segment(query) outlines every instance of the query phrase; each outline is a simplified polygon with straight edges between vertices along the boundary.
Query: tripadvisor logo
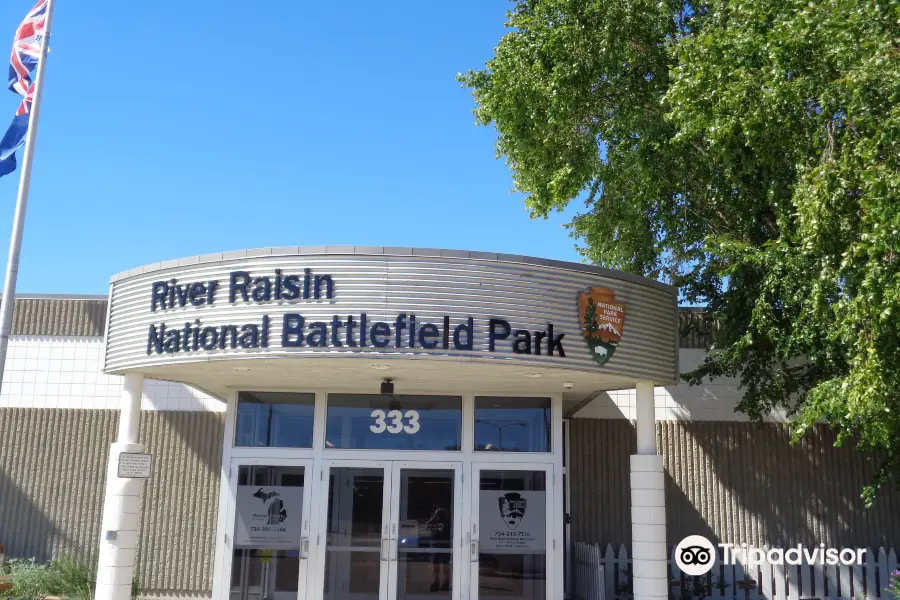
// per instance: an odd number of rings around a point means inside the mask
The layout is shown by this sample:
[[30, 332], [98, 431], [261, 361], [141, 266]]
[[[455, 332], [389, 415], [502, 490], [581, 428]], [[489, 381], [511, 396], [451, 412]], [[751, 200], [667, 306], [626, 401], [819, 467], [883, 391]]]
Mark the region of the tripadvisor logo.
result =
[[675, 561], [679, 569], [688, 576], [701, 576], [709, 572], [715, 563], [716, 555], [715, 547], [709, 539], [699, 535], [686, 536], [675, 548]]
[[[718, 548], [722, 550], [722, 562], [727, 565], [735, 565], [739, 563], [751, 568], [764, 563], [781, 566], [786, 565], [864, 565], [866, 548], [826, 548], [825, 544], [808, 547], [801, 544], [788, 548], [758, 548], [743, 544], [727, 544], [719, 543]], [[675, 559], [677, 566], [686, 574], [692, 576], [702, 576], [711, 571], [717, 560], [716, 546], [704, 536], [692, 535], [685, 538], [675, 547]]]
[[607, 288], [595, 287], [578, 293], [578, 304], [579, 318], [583, 335], [593, 358], [598, 364], [603, 365], [611, 358], [621, 339], [626, 315], [625, 307], [615, 303], [616, 299], [615, 292]]

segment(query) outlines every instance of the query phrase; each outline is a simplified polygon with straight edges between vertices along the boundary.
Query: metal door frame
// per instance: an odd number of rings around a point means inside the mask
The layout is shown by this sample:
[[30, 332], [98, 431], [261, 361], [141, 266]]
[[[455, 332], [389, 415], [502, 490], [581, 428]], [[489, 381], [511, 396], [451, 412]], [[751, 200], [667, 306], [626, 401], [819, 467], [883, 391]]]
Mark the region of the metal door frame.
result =
[[318, 511], [311, 537], [311, 551], [320, 557], [315, 566], [315, 574], [308, 577], [307, 592], [310, 598], [323, 598], [325, 583], [325, 559], [328, 513], [330, 501], [328, 480], [331, 468], [363, 468], [380, 469], [384, 477], [384, 489], [382, 499], [382, 516], [380, 562], [379, 600], [395, 600], [398, 580], [400, 493], [400, 483], [401, 471], [405, 469], [454, 471], [454, 493], [452, 555], [452, 599], [458, 600], [462, 598], [461, 591], [465, 584], [465, 571], [462, 548], [463, 530], [463, 506], [465, 502], [464, 486], [466, 479], [462, 461], [368, 460], [329, 459], [323, 461], [315, 485], [317, 497], [313, 499]]
[[223, 536], [223, 544], [225, 548], [223, 559], [222, 588], [226, 593], [229, 600], [231, 595], [231, 580], [234, 552], [233, 538], [236, 519], [236, 504], [239, 468], [243, 466], [258, 467], [304, 467], [304, 485], [302, 511], [302, 529], [298, 563], [298, 600], [304, 600], [308, 583], [310, 520], [313, 498], [313, 470], [313, 458], [250, 457], [233, 457], [230, 462], [228, 479], [230, 492], [225, 510], [226, 515], [225, 524], [227, 533]]
[[472, 463], [468, 486], [470, 515], [466, 536], [468, 572], [468, 597], [472, 600], [479, 600], [478, 590], [480, 541], [480, 476], [482, 471], [543, 471], [546, 475], [545, 491], [546, 495], [546, 514], [545, 535], [546, 542], [545, 557], [546, 570], [545, 577], [545, 598], [552, 598], [556, 579], [557, 553], [562, 541], [555, 537], [557, 508], [556, 497], [556, 486], [554, 465], [550, 463], [535, 463], [531, 464], [515, 463], [506, 463], [496, 460], [478, 461]]

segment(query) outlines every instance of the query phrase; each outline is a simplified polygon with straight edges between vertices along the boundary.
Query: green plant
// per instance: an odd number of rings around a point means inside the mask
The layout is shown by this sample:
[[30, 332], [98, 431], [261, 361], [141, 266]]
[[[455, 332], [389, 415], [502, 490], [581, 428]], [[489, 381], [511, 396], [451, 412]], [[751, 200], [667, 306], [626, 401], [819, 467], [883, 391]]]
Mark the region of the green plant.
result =
[[900, 570], [895, 570], [889, 575], [889, 580], [890, 584], [887, 590], [895, 600], [900, 600]]
[[[58, 596], [71, 600], [92, 600], [96, 579], [96, 562], [75, 556], [63, 555], [45, 564], [36, 563], [32, 560], [12, 559], [8, 561], [5, 570], [12, 578], [13, 588], [0, 597], [18, 600], [37, 600], [46, 596]], [[137, 573], [132, 581], [132, 598], [136, 598], [138, 593]]]
[[48, 590], [47, 595], [61, 596], [73, 600], [88, 600], [92, 598], [95, 585], [96, 567], [88, 561], [70, 556], [63, 556], [50, 562], [48, 566], [48, 572], [49, 576], [47, 580]]
[[760, 422], [776, 408], [795, 415], [795, 441], [822, 421], [838, 429], [837, 443], [852, 442], [881, 463], [863, 494], [870, 503], [881, 484], [900, 481], [900, 264], [900, 82], [897, 38], [900, 3], [871, 0], [670, 0], [514, 0], [507, 17], [507, 29], [484, 68], [461, 75], [458, 79], [475, 94], [477, 123], [495, 127], [498, 147], [533, 217], [546, 217], [573, 204], [583, 207], [568, 226], [587, 262], [666, 280], [679, 287], [681, 302], [706, 306], [716, 324], [713, 353], [683, 378], [695, 385], [717, 377], [738, 377], [743, 390], [737, 409]]
[[47, 565], [35, 563], [31, 560], [21, 559], [11, 559], [6, 562], [5, 573], [11, 577], [13, 585], [12, 589], [4, 593], [5, 598], [28, 599], [36, 599], [45, 594], [47, 575]]

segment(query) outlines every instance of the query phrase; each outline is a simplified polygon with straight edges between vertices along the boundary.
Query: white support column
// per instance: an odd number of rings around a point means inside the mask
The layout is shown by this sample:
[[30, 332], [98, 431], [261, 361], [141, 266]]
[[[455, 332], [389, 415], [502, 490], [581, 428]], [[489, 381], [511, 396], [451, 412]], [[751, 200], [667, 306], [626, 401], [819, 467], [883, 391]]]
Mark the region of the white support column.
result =
[[637, 454], [631, 455], [631, 499], [634, 600], [655, 600], [669, 596], [667, 560], [665, 499], [663, 461], [656, 447], [654, 385], [650, 382], [637, 382], [636, 387], [636, 410]]
[[125, 374], [120, 409], [119, 429], [117, 441], [111, 445], [108, 466], [102, 519], [95, 600], [130, 600], [132, 583], [139, 537], [140, 497], [143, 479], [127, 479], [117, 477], [120, 452], [144, 452], [144, 446], [138, 443], [143, 382], [143, 375], [139, 373]]
[[642, 455], [657, 455], [656, 441], [654, 386], [649, 382], [637, 382], [636, 387], [636, 412], [637, 454]]

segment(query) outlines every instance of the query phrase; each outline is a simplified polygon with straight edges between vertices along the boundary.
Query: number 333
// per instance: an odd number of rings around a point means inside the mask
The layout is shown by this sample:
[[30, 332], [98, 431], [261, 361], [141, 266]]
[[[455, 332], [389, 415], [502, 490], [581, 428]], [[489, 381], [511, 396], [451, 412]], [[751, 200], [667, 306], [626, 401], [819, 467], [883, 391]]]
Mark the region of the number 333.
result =
[[[374, 424], [370, 426], [370, 430], [375, 434], [386, 432], [393, 434], [397, 434], [403, 431], [409, 434], [415, 434], [420, 430], [419, 413], [414, 410], [408, 410], [404, 413], [398, 410], [392, 410], [386, 413], [384, 410], [377, 409], [372, 411], [371, 415], [375, 420]], [[407, 419], [407, 423], [402, 422], [404, 418]]]

